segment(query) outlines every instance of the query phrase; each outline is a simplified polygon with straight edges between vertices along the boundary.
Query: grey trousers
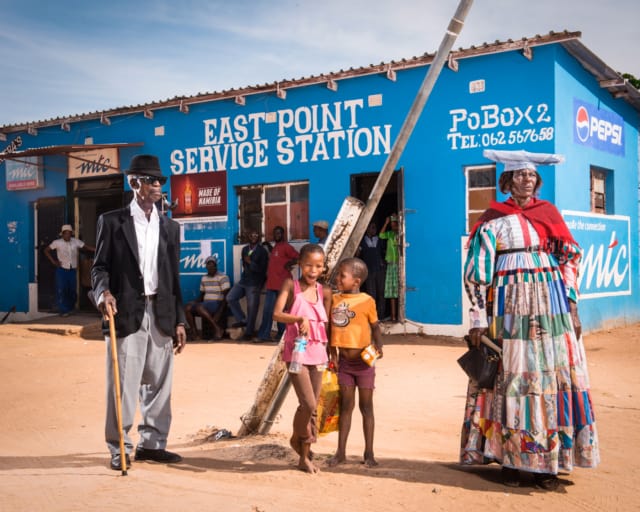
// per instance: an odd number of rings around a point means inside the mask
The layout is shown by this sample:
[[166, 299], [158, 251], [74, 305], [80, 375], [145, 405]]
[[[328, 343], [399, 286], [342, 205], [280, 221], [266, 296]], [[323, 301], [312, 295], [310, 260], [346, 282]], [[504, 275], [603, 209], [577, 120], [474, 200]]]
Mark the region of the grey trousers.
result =
[[[138, 426], [139, 439], [138, 446], [150, 449], [165, 449], [171, 422], [171, 396], [173, 365], [173, 343], [172, 338], [161, 333], [156, 327], [152, 301], [148, 299], [141, 327], [137, 332], [123, 338], [116, 338], [117, 346], [122, 408], [122, 422], [126, 452], [131, 454], [133, 446], [129, 433], [133, 423], [138, 400], [140, 404], [141, 422]], [[110, 337], [106, 337], [107, 357], [106, 370], [106, 413], [105, 438], [111, 454], [120, 453], [118, 428]]]

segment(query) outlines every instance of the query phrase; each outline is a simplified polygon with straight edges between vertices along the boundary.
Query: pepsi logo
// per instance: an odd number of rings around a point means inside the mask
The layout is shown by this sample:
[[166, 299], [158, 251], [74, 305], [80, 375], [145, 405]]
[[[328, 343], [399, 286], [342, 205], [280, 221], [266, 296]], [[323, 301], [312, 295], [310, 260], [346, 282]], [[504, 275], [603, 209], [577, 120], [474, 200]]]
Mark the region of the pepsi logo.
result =
[[590, 126], [589, 115], [586, 108], [584, 106], [580, 106], [577, 110], [575, 124], [576, 122], [576, 132], [578, 137], [580, 141], [584, 143], [588, 140], [590, 133]]

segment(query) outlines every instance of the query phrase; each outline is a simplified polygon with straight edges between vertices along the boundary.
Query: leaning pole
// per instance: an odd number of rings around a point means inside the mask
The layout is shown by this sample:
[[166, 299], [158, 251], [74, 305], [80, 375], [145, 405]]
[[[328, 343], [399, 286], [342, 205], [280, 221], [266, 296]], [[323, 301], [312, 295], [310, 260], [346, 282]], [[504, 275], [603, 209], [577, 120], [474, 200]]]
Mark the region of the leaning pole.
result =
[[462, 28], [467, 14], [474, 0], [461, 0], [456, 11], [451, 20], [441, 43], [410, 109], [395, 141], [391, 151], [374, 185], [357, 224], [348, 242], [345, 246], [345, 256], [355, 254], [359, 243], [362, 239], [397, 165], [402, 154], [438, 78], [444, 65], [447, 60], [452, 47]]
[[[354, 255], [358, 246], [390, 180], [411, 135], [453, 46], [461, 30], [473, 0], [461, 0], [448, 26], [441, 43], [413, 102], [386, 161], [373, 187], [367, 202], [360, 210], [356, 221], [342, 219], [342, 209], [334, 223], [325, 248], [332, 257], [328, 258], [328, 274], [330, 282], [337, 267], [337, 262], [342, 258]], [[255, 401], [249, 411], [242, 416], [238, 436], [268, 433], [274, 421], [290, 387], [290, 383], [286, 367], [280, 356], [282, 339], [272, 357], [257, 391]], [[357, 201], [353, 198], [347, 198], [343, 207], [351, 216], [358, 207], [353, 204], [348, 206], [348, 200]], [[338, 233], [335, 228], [339, 225], [348, 225], [348, 230]], [[339, 255], [334, 254], [338, 248]]]

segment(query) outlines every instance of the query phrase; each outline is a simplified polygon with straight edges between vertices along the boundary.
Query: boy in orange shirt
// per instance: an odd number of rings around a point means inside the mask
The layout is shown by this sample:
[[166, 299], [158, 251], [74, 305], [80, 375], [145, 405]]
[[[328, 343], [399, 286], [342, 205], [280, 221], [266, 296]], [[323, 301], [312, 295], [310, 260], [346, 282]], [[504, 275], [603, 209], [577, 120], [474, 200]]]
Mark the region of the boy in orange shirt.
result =
[[360, 291], [360, 286], [367, 278], [367, 266], [360, 258], [348, 258], [340, 261], [336, 281], [339, 292], [333, 295], [331, 311], [330, 346], [330, 359], [337, 368], [341, 396], [338, 447], [336, 453], [327, 462], [330, 467], [346, 461], [346, 443], [350, 431], [352, 415], [355, 404], [355, 389], [358, 388], [359, 406], [363, 419], [363, 428], [365, 441], [364, 464], [369, 468], [378, 464], [374, 457], [373, 448], [374, 429], [373, 392], [375, 385], [375, 367], [368, 364], [362, 359], [362, 352], [370, 345], [373, 336], [374, 346], [378, 353], [378, 358], [382, 357], [382, 335], [378, 319], [375, 300], [369, 295]]

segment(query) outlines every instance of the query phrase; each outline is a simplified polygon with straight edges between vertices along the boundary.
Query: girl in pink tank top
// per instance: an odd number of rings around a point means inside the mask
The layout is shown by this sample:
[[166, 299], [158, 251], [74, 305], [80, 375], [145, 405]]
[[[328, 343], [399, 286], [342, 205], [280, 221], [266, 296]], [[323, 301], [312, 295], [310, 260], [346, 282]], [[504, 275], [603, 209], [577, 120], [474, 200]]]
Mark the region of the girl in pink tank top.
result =
[[285, 281], [279, 293], [274, 309], [273, 320], [286, 324], [282, 357], [289, 367], [295, 339], [300, 336], [307, 338], [306, 349], [303, 356], [303, 367], [300, 373], [290, 373], [289, 377], [300, 402], [293, 419], [293, 434], [290, 440], [291, 447], [299, 454], [299, 469], [312, 473], [318, 472], [310, 457], [310, 445], [317, 440], [316, 412], [323, 371], [328, 360], [327, 312], [331, 305], [331, 289], [318, 282], [325, 269], [325, 256], [322, 247], [316, 244], [307, 244], [301, 248], [298, 262], [301, 274], [300, 279], [295, 281], [291, 279]]

